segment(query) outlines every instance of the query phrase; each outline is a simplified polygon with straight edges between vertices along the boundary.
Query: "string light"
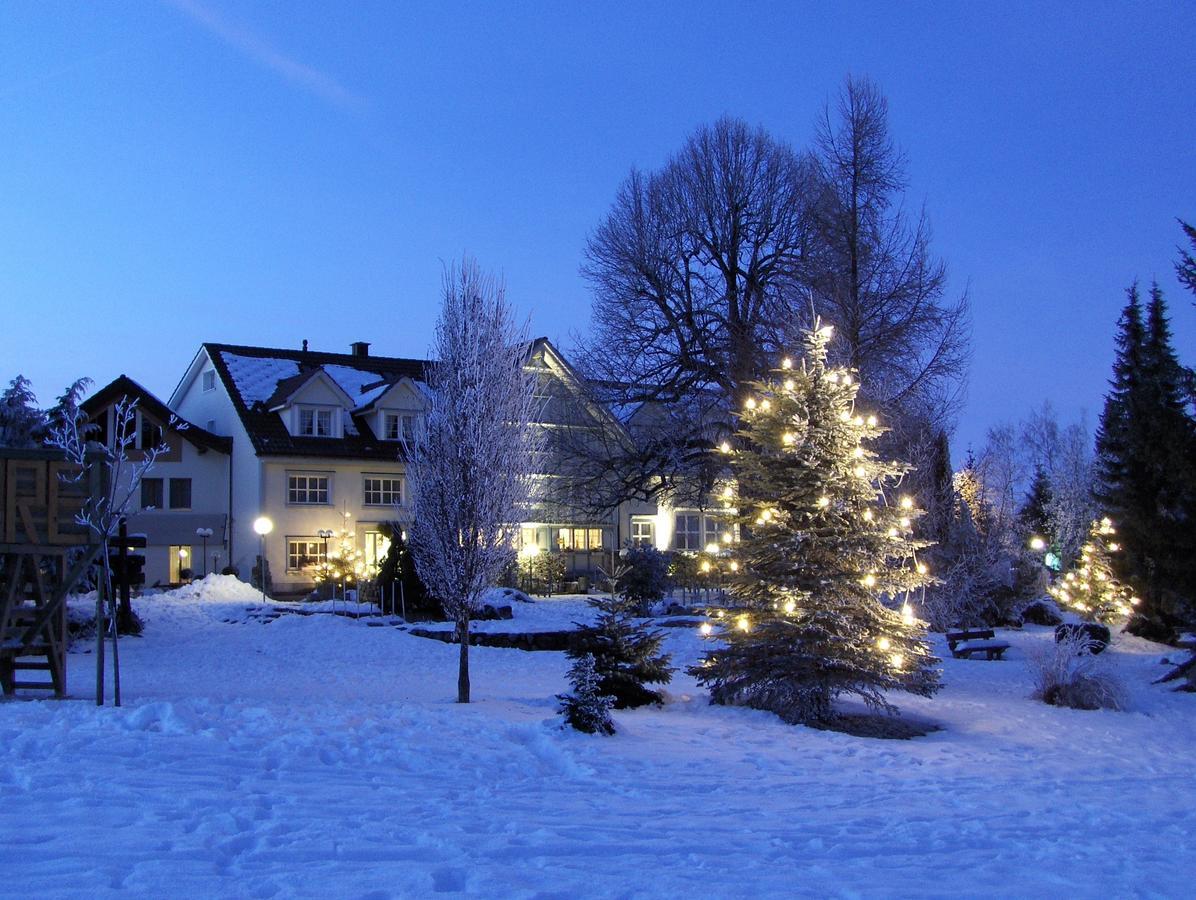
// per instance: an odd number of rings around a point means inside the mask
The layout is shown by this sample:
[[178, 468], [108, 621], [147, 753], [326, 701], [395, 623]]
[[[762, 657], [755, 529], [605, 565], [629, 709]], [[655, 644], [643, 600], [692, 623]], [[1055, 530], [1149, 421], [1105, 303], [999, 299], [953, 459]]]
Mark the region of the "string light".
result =
[[896, 670], [902, 669], [904, 662], [904, 655], [900, 653], [893, 653], [890, 660], [892, 668]]
[[908, 603], [902, 604], [901, 613], [903, 623], [908, 626], [912, 626], [915, 622], [915, 617], [912, 609]]
[[782, 361], [781, 365], [783, 370], [788, 370], [792, 368], [792, 361], [789, 357], [785, 357]]
[[869, 573], [862, 578], [862, 583], [865, 587], [870, 588], [874, 587], [878, 581], [873, 573]]
[[888, 537], [892, 539], [896, 539], [899, 535], [898, 529], [894, 527], [890, 527], [887, 532]]
[[704, 621], [699, 627], [700, 633], [704, 636], [709, 636], [713, 631], [713, 626], [709, 623]]
[[834, 328], [829, 324], [818, 329], [818, 333], [824, 340], [828, 340], [833, 336]]
[[796, 437], [793, 433], [789, 432], [785, 432], [782, 437], [783, 443], [786, 445], [791, 445], [795, 443]]
[[867, 425], [871, 428], [875, 428], [878, 423], [878, 418], [874, 415], [870, 415], [867, 419]]
[[899, 523], [902, 528], [909, 528], [911, 524], [910, 518], [904, 516], [899, 519]]
[[863, 519], [868, 522], [873, 521], [874, 517], [874, 512], [870, 509], [866, 509], [863, 514]]
[[823, 496], [819, 497], [817, 503], [820, 508], [825, 508], [830, 505], [830, 501], [829, 497]]
[[864, 448], [857, 446], [853, 451], [853, 456], [858, 459], [864, 457], [865, 453]]
[[908, 496], [903, 496], [900, 500], [900, 507], [903, 509], [908, 510], [912, 509], [913, 505], [913, 500]]
[[754, 410], [757, 405], [755, 398], [748, 397], [745, 402], [745, 407], [749, 410]]
[[731, 572], [737, 572], [739, 568], [739, 564], [734, 560], [729, 563], [729, 567]]
[[789, 379], [785, 379], [784, 384], [785, 389], [791, 391], [795, 388], [795, 381], [791, 378], [787, 378]]
[[792, 614], [796, 609], [796, 603], [791, 599], [784, 604], [784, 612], [788, 614]]
[[867, 476], [867, 469], [863, 466], [857, 466], [854, 470], [854, 474], [858, 477], [863, 478]]
[[928, 566], [924, 563], [918, 563], [916, 567], [918, 574], [923, 575], [928, 574]]
[[877, 642], [878, 649], [883, 652], [888, 651], [891, 647], [891, 641], [886, 637], [880, 637]]
[[760, 402], [761, 409], [766, 411], [771, 408], [771, 402], [766, 398]]
[[842, 380], [844, 385], [850, 386], [853, 382], [852, 376], [849, 374], [844, 374]]
[[745, 614], [738, 617], [736, 624], [737, 624], [738, 629], [746, 633], [750, 630], [750, 620]]
[[730, 443], [724, 440], [721, 443], [719, 448], [722, 453], [727, 454], [731, 453], [731, 448]]

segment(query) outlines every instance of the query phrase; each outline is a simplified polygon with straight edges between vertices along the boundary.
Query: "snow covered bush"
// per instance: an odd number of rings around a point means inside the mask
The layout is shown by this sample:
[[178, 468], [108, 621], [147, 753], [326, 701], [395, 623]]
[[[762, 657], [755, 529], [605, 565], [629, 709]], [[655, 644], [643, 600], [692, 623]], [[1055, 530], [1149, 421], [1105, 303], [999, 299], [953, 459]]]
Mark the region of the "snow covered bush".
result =
[[1050, 705], [1089, 710], [1104, 708], [1118, 710], [1125, 709], [1125, 693], [1120, 681], [1112, 671], [1106, 658], [1093, 653], [1093, 638], [1082, 630], [1077, 629], [1065, 633], [1055, 642], [1045, 645], [1030, 654], [1031, 665], [1035, 680], [1035, 697]]
[[593, 655], [585, 654], [575, 661], [568, 674], [573, 693], [556, 697], [561, 701], [560, 712], [564, 715], [566, 723], [580, 731], [593, 734], [613, 735], [615, 730], [610, 714], [612, 698], [604, 694], [601, 689]]
[[633, 617], [633, 604], [622, 597], [601, 596], [588, 601], [600, 613], [594, 625], [580, 627], [572, 636], [567, 656], [578, 661], [590, 656], [599, 682], [600, 692], [612, 698], [614, 707], [619, 709], [632, 708], [662, 702], [661, 694], [646, 687], [650, 683], [667, 684], [671, 679], [670, 655], [659, 651], [664, 637], [662, 632], [649, 630]]

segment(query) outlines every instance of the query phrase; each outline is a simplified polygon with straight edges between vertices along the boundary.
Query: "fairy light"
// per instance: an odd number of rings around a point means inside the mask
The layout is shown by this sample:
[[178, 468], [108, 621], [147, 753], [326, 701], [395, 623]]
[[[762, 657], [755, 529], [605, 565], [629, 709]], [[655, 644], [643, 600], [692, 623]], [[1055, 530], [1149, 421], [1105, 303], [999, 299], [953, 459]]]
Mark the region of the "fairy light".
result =
[[785, 445], [791, 445], [795, 443], [796, 437], [792, 432], [785, 432], [782, 436], [782, 440]]
[[899, 504], [902, 509], [908, 510], [912, 509], [913, 505], [912, 499], [908, 496], [903, 496], [900, 500]]
[[898, 529], [894, 527], [890, 527], [887, 532], [888, 537], [891, 539], [896, 539], [899, 535]]
[[791, 369], [793, 364], [791, 359], [788, 357], [786, 357], [782, 360], [781, 365], [782, 369], [787, 370]]
[[732, 573], [739, 571], [739, 563], [733, 560], [729, 564], [729, 568]]
[[902, 604], [901, 613], [903, 624], [907, 625], [913, 625], [915, 622], [915, 618], [912, 607], [907, 602]]
[[756, 408], [757, 404], [756, 400], [752, 397], [748, 397], [745, 402], [745, 407], [749, 410], [753, 410]]
[[699, 626], [699, 630], [702, 636], [706, 637], [712, 634], [713, 630], [713, 626], [709, 622], [704, 622]]
[[722, 497], [726, 499], [731, 499], [734, 494], [733, 489], [730, 485], [726, 485], [722, 491]]
[[818, 334], [825, 340], [829, 340], [833, 336], [834, 330], [833, 326], [829, 325], [826, 325], [818, 329]]
[[836, 372], [831, 372], [828, 376], [828, 380], [832, 383], [836, 384], [840, 381], [839, 376]]
[[916, 570], [919, 575], [926, 575], [929, 571], [928, 566], [924, 563], [917, 563]]
[[890, 658], [891, 667], [895, 670], [902, 670], [904, 663], [904, 655], [901, 653], [894, 653]]
[[849, 386], [853, 383], [852, 375], [848, 374], [844, 374], [842, 377], [842, 381], [844, 385]]
[[760, 402], [760, 408], [765, 411], [768, 411], [771, 407], [771, 402], [766, 398]]
[[742, 615], [737, 618], [736, 625], [739, 630], [746, 633], [750, 630], [750, 620], [746, 615]]
[[868, 426], [871, 428], [875, 428], [878, 424], [878, 418], [874, 415], [868, 416], [866, 421]]
[[877, 580], [874, 574], [868, 573], [861, 579], [861, 583], [867, 588], [871, 588], [875, 587]]
[[862, 518], [866, 521], [869, 522], [873, 521], [874, 517], [874, 513], [870, 508], [864, 511]]
[[858, 446], [853, 449], [853, 456], [858, 459], [864, 458], [865, 453], [864, 449]]
[[795, 612], [796, 608], [796, 603], [791, 599], [784, 604], [783, 610], [787, 614], [791, 614]]
[[885, 637], [878, 638], [877, 645], [878, 649], [883, 652], [891, 649], [891, 642], [889, 638]]
[[855, 475], [860, 478], [863, 478], [867, 476], [867, 469], [863, 465], [855, 467], [854, 472]]
[[791, 378], [787, 378], [789, 379], [785, 379], [784, 384], [785, 389], [791, 391], [795, 388], [795, 381]]
[[820, 508], [825, 508], [829, 506], [831, 501], [830, 501], [829, 497], [823, 496], [819, 497], [817, 503]]
[[911, 524], [911, 521], [909, 517], [904, 516], [899, 519], [899, 523], [902, 528], [909, 528]]
[[719, 447], [720, 451], [725, 454], [729, 454], [731, 451], [731, 447], [729, 442], [724, 440], [721, 443]]

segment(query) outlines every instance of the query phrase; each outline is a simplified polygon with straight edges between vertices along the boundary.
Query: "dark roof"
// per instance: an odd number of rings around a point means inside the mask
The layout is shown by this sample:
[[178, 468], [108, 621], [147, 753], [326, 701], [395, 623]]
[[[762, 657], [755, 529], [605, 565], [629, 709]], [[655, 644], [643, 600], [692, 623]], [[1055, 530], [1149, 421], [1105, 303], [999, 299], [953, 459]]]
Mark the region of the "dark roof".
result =
[[[416, 381], [424, 381], [426, 362], [422, 360], [210, 343], [204, 343], [204, 348], [214, 365], [259, 456], [303, 456], [394, 461], [401, 458], [401, 444], [376, 437], [363, 416], [352, 416], [355, 434], [345, 433], [343, 440], [290, 435], [279, 413], [269, 411], [286, 399], [319, 368], [341, 367], [355, 371], [360, 388], [355, 390], [329, 371], [330, 376], [355, 400], [371, 390], [394, 384], [406, 377]], [[261, 396], [247, 398], [231, 372], [227, 355], [266, 361], [258, 391]], [[277, 372], [290, 372], [274, 379], [270, 373], [271, 365]]]
[[197, 448], [214, 450], [226, 454], [231, 453], [232, 441], [230, 437], [216, 435], [181, 418], [153, 394], [126, 375], [123, 374], [80, 403], [81, 408], [87, 415], [91, 416], [126, 397], [136, 400], [139, 408], [168, 428], [172, 418], [176, 424], [173, 429]]

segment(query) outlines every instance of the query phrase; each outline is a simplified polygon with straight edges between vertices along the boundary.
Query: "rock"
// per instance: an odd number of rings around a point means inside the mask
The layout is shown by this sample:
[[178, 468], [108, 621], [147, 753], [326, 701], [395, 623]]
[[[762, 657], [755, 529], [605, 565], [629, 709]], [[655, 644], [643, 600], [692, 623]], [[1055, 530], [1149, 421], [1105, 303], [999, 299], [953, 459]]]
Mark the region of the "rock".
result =
[[477, 614], [470, 618], [476, 620], [488, 621], [495, 620], [508, 620], [513, 618], [513, 611], [511, 605], [505, 605], [497, 606], [490, 603], [485, 603]]
[[1094, 655], [1098, 654], [1104, 650], [1111, 641], [1112, 636], [1109, 628], [1103, 624], [1086, 622], [1078, 624], [1060, 624], [1055, 630], [1055, 639], [1057, 643], [1071, 638], [1076, 635], [1083, 635], [1088, 641], [1086, 650]]
[[1049, 626], [1058, 626], [1064, 621], [1057, 607], [1052, 601], [1038, 600], [1026, 605], [1021, 614], [1022, 623]]

